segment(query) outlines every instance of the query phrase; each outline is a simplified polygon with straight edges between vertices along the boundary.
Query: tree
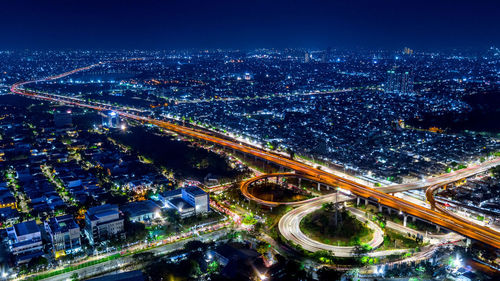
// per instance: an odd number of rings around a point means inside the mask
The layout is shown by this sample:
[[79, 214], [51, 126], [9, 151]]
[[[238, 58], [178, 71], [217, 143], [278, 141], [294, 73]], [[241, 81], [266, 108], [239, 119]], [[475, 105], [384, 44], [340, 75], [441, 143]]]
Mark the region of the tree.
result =
[[126, 237], [126, 241], [130, 243], [131, 242], [142, 240], [146, 239], [146, 238], [148, 234], [148, 230], [145, 229], [145, 225], [141, 223], [136, 222], [132, 222], [128, 219], [125, 220]]
[[188, 241], [184, 246], [184, 250], [189, 253], [193, 252], [204, 251], [206, 250], [208, 246], [204, 243], [198, 240], [190, 240], [192, 241]]
[[353, 251], [354, 256], [359, 257], [363, 255], [363, 254], [367, 252], [366, 251], [361, 245], [358, 244], [354, 246]]
[[259, 242], [259, 243], [256, 248], [257, 252], [262, 255], [263, 255], [269, 250], [270, 246], [268, 243], [263, 242]]
[[176, 210], [172, 209], [167, 209], [167, 210], [163, 212], [163, 214], [167, 219], [168, 222], [173, 225], [177, 225], [179, 224], [181, 219], [179, 214]]
[[323, 268], [319, 269], [317, 273], [318, 275], [319, 280], [340, 280], [342, 276], [342, 272], [337, 271], [337, 270], [326, 267], [321, 267]]

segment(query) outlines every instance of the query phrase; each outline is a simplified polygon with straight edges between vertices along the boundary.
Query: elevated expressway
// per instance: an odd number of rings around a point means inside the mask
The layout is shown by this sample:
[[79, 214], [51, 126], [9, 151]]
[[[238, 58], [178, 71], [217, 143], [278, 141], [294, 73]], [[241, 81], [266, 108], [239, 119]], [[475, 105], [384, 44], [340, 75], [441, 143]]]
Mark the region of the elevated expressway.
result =
[[452, 212], [451, 212], [445, 208], [440, 204], [437, 201], [434, 197], [434, 193], [443, 185], [434, 185], [429, 187], [425, 190], [425, 192], [426, 198], [430, 205], [432, 210], [437, 210], [442, 213], [454, 218], [455, 219], [471, 225], [475, 227], [484, 227], [480, 225], [464, 218]]
[[[142, 122], [149, 123], [168, 130], [197, 139], [206, 141], [260, 158], [296, 172], [312, 177], [318, 182], [331, 186], [338, 186], [349, 191], [354, 195], [374, 200], [378, 203], [411, 215], [434, 223], [473, 239], [480, 241], [497, 248], [500, 248], [500, 233], [485, 227], [477, 226], [466, 223], [453, 217], [448, 214], [435, 211], [401, 199], [364, 185], [332, 174], [315, 168], [305, 164], [265, 150], [216, 136], [211, 133], [175, 124], [170, 122], [159, 120], [130, 113], [116, 108], [116, 113], [124, 117]], [[51, 101], [59, 103], [97, 110], [108, 110], [112, 108], [91, 104], [81, 101], [68, 98], [58, 97], [31, 92], [23, 89], [20, 87], [39, 81], [56, 79], [94, 67], [90, 66], [44, 79], [19, 83], [14, 84], [11, 88], [11, 92], [17, 94], [33, 98]]]
[[400, 192], [417, 189], [425, 189], [431, 186], [439, 185], [440, 186], [444, 185], [464, 179], [486, 171], [496, 166], [500, 165], [500, 158], [496, 158], [479, 164], [455, 171], [438, 176], [429, 178], [423, 180], [405, 184], [401, 184], [383, 187], [376, 189], [386, 193], [393, 193]]
[[[272, 174], [263, 174], [247, 180], [242, 183], [240, 187], [243, 195], [248, 199], [263, 205], [272, 206], [285, 205], [298, 207], [283, 215], [278, 224], [279, 231], [285, 239], [299, 245], [304, 249], [313, 252], [324, 250], [332, 253], [338, 257], [351, 257], [357, 255], [355, 247], [351, 246], [336, 246], [320, 242], [311, 238], [304, 234], [300, 228], [300, 223], [303, 218], [321, 208], [323, 204], [332, 202], [343, 203], [354, 199], [354, 197], [346, 194], [329, 194], [301, 201], [285, 202], [270, 202], [256, 197], [249, 191], [249, 187], [253, 184], [263, 180], [282, 177], [292, 177], [314, 181], [316, 178], [306, 175], [291, 173], [274, 173]], [[347, 207], [348, 210], [359, 220], [366, 223], [374, 232], [372, 240], [367, 243], [373, 250], [379, 247], [383, 242], [384, 233], [375, 223], [367, 219], [365, 212], [355, 208]], [[452, 232], [442, 235], [429, 235], [425, 234], [427, 239], [434, 244], [453, 242], [464, 238], [459, 235]], [[413, 235], [424, 235], [422, 232], [388, 221], [386, 227], [405, 234], [409, 233]], [[373, 257], [378, 257], [404, 253], [409, 251], [409, 249], [392, 249], [394, 250], [374, 251], [364, 254]]]

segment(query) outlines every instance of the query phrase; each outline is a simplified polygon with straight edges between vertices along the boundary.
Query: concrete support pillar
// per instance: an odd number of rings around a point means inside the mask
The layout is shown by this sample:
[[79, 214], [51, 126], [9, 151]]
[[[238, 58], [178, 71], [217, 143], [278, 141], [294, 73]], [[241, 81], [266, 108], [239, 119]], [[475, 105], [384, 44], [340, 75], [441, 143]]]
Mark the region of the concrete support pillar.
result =
[[408, 216], [407, 215], [403, 215], [404, 219], [403, 222], [403, 226], [406, 227], [407, 223], [407, 218]]
[[379, 202], [378, 207], [378, 211], [381, 212], [383, 211], [382, 206]]
[[301, 188], [301, 180], [303, 179], [299, 178], [298, 179], [298, 187]]
[[466, 238], [466, 247], [469, 247], [471, 243], [471, 239], [470, 238]]
[[438, 225], [436, 225], [436, 229], [438, 233], [440, 230], [440, 226]]
[[391, 213], [391, 208], [388, 207], [387, 209], [388, 211], [389, 216]]
[[277, 176], [276, 178], [276, 182], [278, 185], [279, 182], [279, 178], [281, 177]]
[[412, 216], [412, 222], [416, 222], [416, 217], [414, 216]]
[[317, 183], [317, 187], [318, 191], [320, 191], [321, 183]]
[[368, 199], [365, 199], [365, 206], [369, 205], [368, 204]]
[[356, 205], [359, 206], [360, 202], [360, 197], [357, 197], [356, 200]]

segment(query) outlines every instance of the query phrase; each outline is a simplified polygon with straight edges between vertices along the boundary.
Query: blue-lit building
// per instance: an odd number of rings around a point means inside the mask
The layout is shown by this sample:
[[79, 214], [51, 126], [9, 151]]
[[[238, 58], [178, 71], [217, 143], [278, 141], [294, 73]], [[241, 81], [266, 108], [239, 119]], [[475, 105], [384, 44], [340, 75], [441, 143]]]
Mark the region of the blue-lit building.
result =
[[207, 193], [198, 187], [194, 186], [188, 186], [190, 187], [183, 188], [182, 191], [182, 199], [188, 203], [195, 208], [195, 212], [196, 214], [208, 212], [209, 210], [209, 197]]
[[106, 204], [88, 209], [85, 215], [85, 233], [91, 245], [93, 245], [97, 242], [103, 241], [113, 237], [118, 237], [125, 238], [124, 227], [124, 220], [123, 216], [119, 210], [117, 205]]
[[174, 208], [179, 214], [182, 218], [187, 217], [194, 215], [205, 213], [209, 211], [209, 195], [198, 187], [194, 186], [190, 186], [172, 191], [166, 192], [158, 196], [158, 197], [163, 203], [165, 207], [170, 208]]
[[13, 226], [6, 229], [7, 233], [8, 241], [8, 247], [10, 251], [14, 258], [15, 264], [21, 264], [29, 262], [31, 259], [39, 257], [44, 254], [43, 249], [43, 244], [41, 232], [39, 227], [34, 220], [16, 224]]
[[414, 81], [412, 73], [409, 71], [401, 71], [398, 69], [392, 69], [387, 72], [387, 78], [386, 82], [384, 86], [384, 91], [387, 93], [413, 93], [413, 85]]
[[118, 128], [120, 123], [119, 115], [116, 112], [112, 111], [107, 111], [102, 118], [102, 126], [110, 128]]

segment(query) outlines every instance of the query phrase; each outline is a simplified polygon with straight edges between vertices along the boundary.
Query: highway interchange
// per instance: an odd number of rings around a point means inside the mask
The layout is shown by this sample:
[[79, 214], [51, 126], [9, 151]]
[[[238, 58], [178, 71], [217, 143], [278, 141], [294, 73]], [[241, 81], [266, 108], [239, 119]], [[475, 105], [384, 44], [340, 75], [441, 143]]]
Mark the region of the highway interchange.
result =
[[[16, 83], [11, 88], [12, 93], [43, 100], [102, 111], [113, 110], [118, 114], [123, 117], [155, 125], [173, 132], [242, 152], [259, 158], [295, 172], [327, 186], [338, 187], [349, 191], [352, 195], [364, 198], [391, 208], [403, 213], [431, 222], [470, 238], [483, 242], [496, 248], [500, 248], [500, 233], [487, 227], [476, 225], [440, 210], [433, 210], [399, 198], [350, 179], [346, 179], [276, 153], [252, 146], [230, 139], [217, 136], [213, 133], [180, 125], [166, 121], [143, 116], [130, 109], [119, 108], [104, 104], [93, 102], [88, 102], [73, 98], [41, 93], [34, 93], [22, 88], [31, 83], [42, 81], [58, 79], [78, 72], [87, 70], [101, 64], [99, 63], [43, 79]], [[408, 185], [400, 185], [399, 189], [385, 190], [390, 193], [410, 189], [446, 184], [476, 173], [499, 163], [499, 158], [485, 164], [465, 169], [456, 173], [440, 178], [434, 178]], [[321, 200], [313, 200], [313, 204]]]

